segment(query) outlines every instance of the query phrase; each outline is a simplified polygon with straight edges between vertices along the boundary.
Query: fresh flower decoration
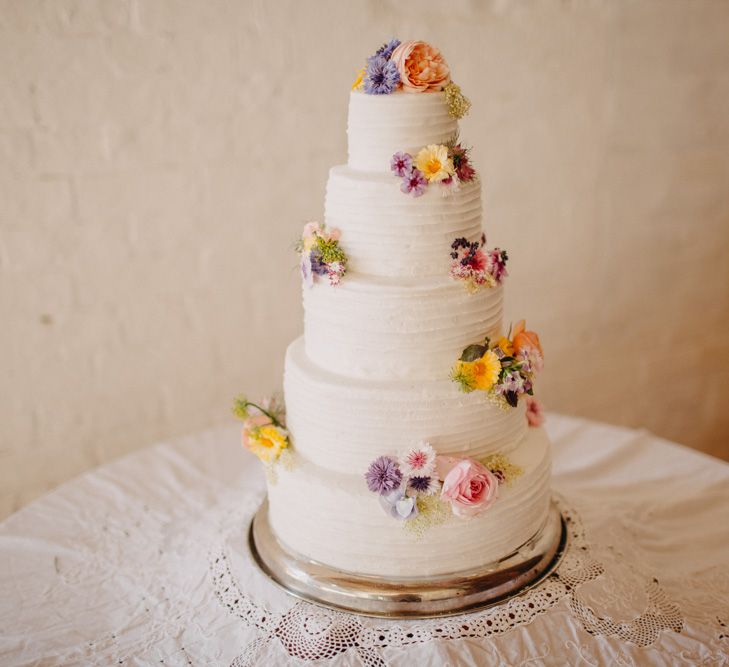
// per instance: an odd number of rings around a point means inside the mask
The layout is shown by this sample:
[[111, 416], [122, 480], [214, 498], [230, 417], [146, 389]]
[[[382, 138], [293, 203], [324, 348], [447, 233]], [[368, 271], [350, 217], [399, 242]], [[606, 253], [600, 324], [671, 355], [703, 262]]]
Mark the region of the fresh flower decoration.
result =
[[351, 87], [352, 91], [362, 89], [364, 82], [364, 77], [366, 73], [366, 66], [357, 71], [356, 77]]
[[441, 91], [450, 81], [450, 69], [439, 49], [424, 42], [411, 40], [398, 44], [391, 54], [391, 59], [397, 67], [403, 89], [407, 92]]
[[526, 416], [529, 427], [538, 427], [543, 425], [545, 418], [543, 406], [539, 400], [531, 396], [526, 396]]
[[511, 336], [502, 337], [493, 342], [487, 337], [484, 343], [470, 345], [464, 349], [461, 356], [451, 372], [451, 379], [459, 385], [462, 391], [469, 393], [478, 390], [486, 392], [494, 402], [504, 408], [516, 407], [520, 396], [525, 395], [532, 396], [535, 377], [543, 368], [543, 352], [538, 336], [535, 332], [526, 330], [525, 321], [521, 320], [515, 327]]
[[474, 516], [492, 505], [498, 497], [499, 482], [497, 477], [481, 463], [472, 459], [462, 459], [453, 465], [444, 477], [441, 496], [450, 502], [453, 513], [457, 516], [462, 517]]
[[447, 196], [459, 190], [460, 184], [473, 181], [476, 177], [476, 173], [470, 162], [469, 153], [470, 149], [462, 146], [455, 138], [446, 144], [432, 144], [424, 147], [414, 155], [404, 152], [396, 152], [389, 161], [392, 173], [401, 178], [401, 192], [417, 197], [422, 195], [430, 184], [437, 184], [441, 189], [441, 194]]
[[394, 38], [381, 46], [373, 55], [367, 58], [366, 66], [358, 71], [351, 90], [364, 89], [364, 93], [377, 95], [390, 94], [400, 89], [410, 93], [435, 92], [443, 91], [449, 114], [457, 119], [463, 118], [469, 110], [472, 103], [461, 93], [460, 87], [451, 81], [449, 67], [439, 49], [423, 41], [410, 41], [402, 42], [398, 39]]
[[256, 455], [264, 465], [270, 482], [275, 484], [276, 478], [274, 466], [281, 463], [287, 470], [291, 468], [293, 464], [289, 434], [285, 426], [285, 410], [283, 404], [275, 397], [265, 399], [257, 403], [250, 401], [243, 395], [234, 400], [233, 413], [243, 421], [242, 436], [242, 443], [244, 448]]
[[461, 119], [469, 112], [471, 105], [470, 100], [463, 95], [460, 86], [451, 81], [443, 88], [448, 109], [450, 115], [457, 119]]
[[367, 65], [365, 69], [364, 82], [365, 92], [369, 94], [390, 94], [397, 88], [400, 82], [400, 76], [396, 64], [382, 55], [375, 55], [368, 59]]
[[450, 255], [452, 260], [449, 274], [453, 279], [464, 281], [467, 290], [472, 293], [484, 287], [492, 288], [503, 283], [504, 278], [508, 276], [506, 265], [508, 258], [507, 252], [498, 248], [490, 250], [485, 250], [486, 238], [482, 233], [481, 240], [470, 242], [464, 237], [456, 238], [451, 245], [451, 251]]
[[423, 174], [429, 183], [434, 182], [439, 182], [451, 178], [455, 173], [453, 161], [449, 156], [448, 146], [443, 145], [428, 145], [420, 150], [415, 157], [414, 163], [415, 167]]
[[404, 522], [410, 532], [420, 535], [428, 528], [442, 523], [452, 515], [463, 518], [474, 516], [488, 509], [498, 499], [499, 487], [504, 484], [509, 484], [523, 472], [521, 468], [511, 463], [505, 456], [498, 454], [491, 455], [481, 460], [438, 456], [428, 442], [422, 442], [397, 457], [387, 455], [376, 458], [370, 465], [364, 476], [369, 490], [378, 495], [380, 504], [388, 516]]
[[335, 228], [327, 229], [324, 225], [317, 222], [310, 222], [305, 225], [302, 237], [296, 247], [301, 257], [301, 271], [304, 282], [310, 288], [319, 277], [326, 277], [331, 285], [338, 285], [345, 274], [347, 269], [348, 257], [339, 245], [340, 231]]

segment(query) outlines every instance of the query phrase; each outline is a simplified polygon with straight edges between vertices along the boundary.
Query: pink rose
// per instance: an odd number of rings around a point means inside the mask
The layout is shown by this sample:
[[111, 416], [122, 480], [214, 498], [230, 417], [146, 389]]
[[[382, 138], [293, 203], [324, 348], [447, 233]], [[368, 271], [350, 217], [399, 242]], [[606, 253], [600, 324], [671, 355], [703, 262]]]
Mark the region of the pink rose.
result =
[[499, 482], [495, 475], [479, 462], [471, 459], [463, 459], [456, 462], [445, 476], [441, 493], [442, 498], [450, 501], [452, 510], [454, 514], [461, 517], [472, 516], [489, 507], [497, 499]]
[[271, 419], [267, 416], [263, 414], [259, 414], [248, 418], [245, 420], [242, 431], [242, 443], [245, 448], [249, 449], [249, 438], [252, 431], [256, 428], [268, 425], [272, 423]]
[[544, 423], [545, 419], [542, 403], [537, 399], [531, 396], [526, 396], [526, 417], [530, 427], [539, 427]]
[[400, 44], [392, 54], [391, 59], [396, 64], [404, 92], [414, 92], [439, 91], [450, 82], [450, 73], [448, 65], [438, 49], [422, 41], [407, 41]]

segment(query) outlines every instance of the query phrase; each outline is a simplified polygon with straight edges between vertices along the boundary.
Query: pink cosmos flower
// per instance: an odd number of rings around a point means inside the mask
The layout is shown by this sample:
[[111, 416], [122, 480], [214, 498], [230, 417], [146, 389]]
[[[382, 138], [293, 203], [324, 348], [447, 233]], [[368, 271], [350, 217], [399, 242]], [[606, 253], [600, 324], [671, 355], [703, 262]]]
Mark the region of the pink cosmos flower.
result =
[[461, 459], [454, 464], [445, 476], [441, 493], [441, 498], [449, 501], [453, 512], [456, 516], [463, 517], [473, 516], [486, 509], [497, 499], [499, 482], [495, 475], [479, 462], [471, 459]]
[[539, 427], [544, 423], [545, 417], [543, 407], [540, 401], [532, 396], [526, 396], [526, 417], [530, 427]]
[[425, 192], [428, 182], [424, 175], [420, 170], [413, 168], [410, 172], [403, 177], [401, 185], [401, 191], [406, 194], [412, 194], [413, 197], [419, 197]]
[[400, 177], [404, 177], [408, 175], [413, 165], [413, 160], [410, 154], [402, 152], [396, 152], [391, 159], [390, 165], [391, 171]]

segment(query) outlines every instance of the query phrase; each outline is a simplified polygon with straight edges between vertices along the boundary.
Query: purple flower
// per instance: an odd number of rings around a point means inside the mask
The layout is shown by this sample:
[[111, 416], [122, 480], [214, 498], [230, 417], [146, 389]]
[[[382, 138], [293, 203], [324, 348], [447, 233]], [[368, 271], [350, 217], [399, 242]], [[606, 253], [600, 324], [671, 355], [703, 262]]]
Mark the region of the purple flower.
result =
[[408, 480], [408, 488], [416, 494], [429, 495], [433, 494], [438, 490], [438, 486], [436, 478], [429, 476], [411, 476]]
[[406, 496], [399, 488], [388, 493], [381, 495], [379, 499], [381, 505], [387, 514], [393, 518], [400, 520], [406, 520], [411, 519], [418, 515], [418, 510], [415, 498]]
[[395, 459], [387, 456], [381, 456], [374, 460], [370, 465], [365, 475], [366, 482], [370, 491], [384, 495], [399, 488], [402, 480], [402, 474]]
[[369, 94], [390, 94], [395, 90], [400, 81], [400, 76], [395, 62], [390, 61], [381, 56], [374, 56], [369, 61], [367, 66], [364, 80], [365, 92]]
[[323, 263], [321, 253], [316, 247], [310, 253], [310, 260], [311, 270], [314, 275], [324, 276], [328, 275], [328, 269], [327, 264]]
[[369, 57], [368, 61], [378, 57], [382, 57], [389, 60], [393, 52], [401, 43], [399, 39], [393, 37], [389, 42], [384, 44], [378, 49], [374, 55]]
[[398, 177], [404, 177], [408, 175], [412, 169], [413, 163], [412, 157], [410, 154], [402, 152], [397, 152], [392, 156], [390, 164], [391, 169]]
[[401, 191], [406, 194], [412, 194], [412, 196], [417, 197], [421, 196], [425, 191], [427, 185], [427, 181], [424, 175], [420, 170], [413, 168], [409, 173], [404, 176], [401, 186]]
[[507, 391], [511, 391], [517, 393], [522, 393], [524, 385], [524, 379], [521, 374], [515, 371], [510, 371], [506, 376], [503, 381]]

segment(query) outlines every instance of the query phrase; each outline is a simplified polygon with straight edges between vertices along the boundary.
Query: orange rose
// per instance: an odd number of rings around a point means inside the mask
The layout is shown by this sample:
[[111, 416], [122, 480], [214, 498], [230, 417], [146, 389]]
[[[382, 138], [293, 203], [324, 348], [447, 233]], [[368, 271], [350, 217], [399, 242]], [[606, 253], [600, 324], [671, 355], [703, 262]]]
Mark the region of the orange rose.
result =
[[533, 358], [537, 352], [540, 360], [543, 359], [543, 350], [538, 336], [536, 332], [525, 330], [525, 320], [520, 320], [515, 326], [512, 336], [512, 341], [514, 353], [518, 354], [522, 349]]
[[450, 82], [450, 71], [448, 65], [438, 49], [422, 41], [408, 41], [400, 44], [393, 52], [391, 58], [396, 64], [404, 92], [414, 92], [439, 91]]

